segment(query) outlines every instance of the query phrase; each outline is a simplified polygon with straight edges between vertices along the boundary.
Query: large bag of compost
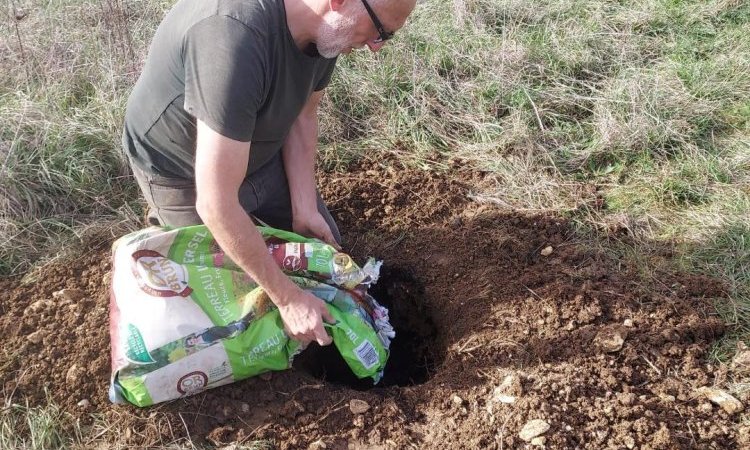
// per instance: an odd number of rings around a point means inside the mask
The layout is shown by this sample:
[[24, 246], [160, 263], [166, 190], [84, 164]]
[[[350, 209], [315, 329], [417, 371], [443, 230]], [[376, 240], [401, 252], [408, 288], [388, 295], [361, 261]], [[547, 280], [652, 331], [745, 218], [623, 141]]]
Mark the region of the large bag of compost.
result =
[[[269, 371], [289, 369], [295, 355], [302, 350], [300, 343], [287, 337], [278, 311], [262, 288], [223, 253], [206, 227], [201, 225], [174, 229], [153, 227], [124, 236], [113, 244], [113, 269], [110, 311], [112, 366], [110, 398], [113, 402], [144, 406], [188, 395]], [[382, 375], [389, 353], [390, 341], [395, 334], [388, 320], [388, 311], [367, 294], [368, 286], [377, 281], [380, 263], [370, 258], [361, 268], [347, 255], [320, 241], [268, 227], [258, 227], [274, 260], [293, 282], [324, 301], [337, 323], [325, 325], [336, 347], [353, 372], [360, 378], [371, 377], [376, 384]]]

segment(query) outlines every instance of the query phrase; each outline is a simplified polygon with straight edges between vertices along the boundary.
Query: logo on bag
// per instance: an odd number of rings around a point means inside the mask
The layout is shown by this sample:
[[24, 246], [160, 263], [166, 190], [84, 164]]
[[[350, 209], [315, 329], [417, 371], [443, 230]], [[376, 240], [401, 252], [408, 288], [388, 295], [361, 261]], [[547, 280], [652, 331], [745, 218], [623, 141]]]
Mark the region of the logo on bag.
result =
[[139, 283], [140, 288], [149, 295], [159, 297], [168, 297], [179, 296], [186, 297], [191, 294], [192, 290], [188, 285], [188, 276], [187, 272], [183, 266], [174, 262], [155, 251], [151, 250], [140, 250], [133, 253], [132, 256], [134, 261], [133, 272]]
[[185, 395], [189, 395], [197, 392], [203, 389], [208, 383], [208, 378], [206, 374], [200, 371], [196, 371], [187, 374], [180, 378], [177, 383], [177, 389], [180, 394]]
[[289, 271], [296, 271], [300, 270], [301, 266], [301, 260], [299, 256], [293, 255], [289, 255], [284, 258], [283, 263], [283, 268]]

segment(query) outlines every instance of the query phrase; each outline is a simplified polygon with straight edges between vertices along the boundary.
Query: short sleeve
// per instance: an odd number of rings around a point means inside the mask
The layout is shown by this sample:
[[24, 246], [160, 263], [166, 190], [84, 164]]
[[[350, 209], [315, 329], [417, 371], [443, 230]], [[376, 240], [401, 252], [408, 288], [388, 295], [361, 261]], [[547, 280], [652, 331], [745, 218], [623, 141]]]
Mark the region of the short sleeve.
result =
[[184, 109], [190, 114], [206, 123], [211, 129], [224, 136], [238, 141], [250, 142], [254, 131], [257, 113], [265, 96], [265, 79], [264, 74], [266, 69], [265, 52], [258, 32], [231, 18], [223, 16], [213, 16], [196, 23], [186, 34], [183, 50], [183, 57], [185, 72], [185, 94]]
[[337, 58], [333, 58], [335, 59], [329, 60], [328, 65], [325, 70], [323, 74], [316, 85], [314, 91], [320, 91], [327, 87], [330, 82], [333, 73], [336, 65]]

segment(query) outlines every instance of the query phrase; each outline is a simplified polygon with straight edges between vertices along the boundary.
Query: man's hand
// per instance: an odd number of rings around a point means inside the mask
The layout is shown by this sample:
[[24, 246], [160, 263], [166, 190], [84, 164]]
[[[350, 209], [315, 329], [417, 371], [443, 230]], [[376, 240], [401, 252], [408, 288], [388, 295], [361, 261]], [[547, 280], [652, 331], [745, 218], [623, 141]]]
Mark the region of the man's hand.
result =
[[298, 288], [279, 268], [269, 254], [266, 243], [239, 202], [237, 193], [244, 178], [250, 151], [250, 143], [231, 140], [214, 131], [199, 119], [198, 124], [196, 159], [196, 180], [197, 198], [196, 209], [220, 246], [229, 256], [266, 290], [272, 300], [278, 306], [289, 336], [304, 342], [316, 341], [322, 345], [328, 345], [331, 341], [323, 326], [323, 319], [334, 322], [322, 300]]
[[323, 325], [323, 320], [329, 323], [334, 323], [335, 319], [332, 317], [323, 301], [311, 294], [300, 289], [297, 289], [292, 298], [288, 299], [278, 306], [281, 317], [285, 325], [285, 330], [290, 338], [300, 341], [304, 344], [315, 341], [322, 346], [329, 345], [332, 341], [331, 337], [326, 332]]
[[340, 251], [340, 247], [333, 236], [330, 227], [321, 214], [316, 210], [309, 213], [301, 214], [293, 214], [293, 231], [298, 234], [308, 237], [316, 238], [332, 246]]

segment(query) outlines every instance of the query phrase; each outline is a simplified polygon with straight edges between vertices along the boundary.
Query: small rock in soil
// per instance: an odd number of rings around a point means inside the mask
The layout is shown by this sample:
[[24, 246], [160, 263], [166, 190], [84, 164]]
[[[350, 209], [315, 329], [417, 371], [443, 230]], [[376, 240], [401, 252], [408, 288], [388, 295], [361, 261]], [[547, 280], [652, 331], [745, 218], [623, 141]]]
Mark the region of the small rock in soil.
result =
[[24, 311], [24, 315], [27, 315], [35, 313], [47, 308], [49, 306], [53, 303], [49, 300], [43, 299], [44, 300], [39, 300], [33, 303], [27, 307]]
[[363, 414], [370, 409], [370, 405], [366, 402], [362, 400], [358, 399], [352, 399], [349, 403], [349, 407], [352, 413], [356, 415]]
[[463, 405], [464, 401], [461, 397], [455, 394], [452, 396], [452, 400], [455, 405], [459, 406]]
[[669, 403], [671, 403], [675, 402], [676, 398], [674, 396], [666, 394], [660, 394], [659, 397], [662, 401]]
[[[508, 395], [504, 393], [500, 392], [495, 392], [492, 397], [492, 402], [497, 403], [511, 404], [515, 403], [516, 399], [516, 397], [511, 395]], [[497, 391], [497, 387], [496, 390]]]
[[323, 450], [328, 448], [325, 442], [320, 439], [308, 445], [308, 450]]
[[496, 387], [493, 391], [490, 404], [493, 403], [500, 403], [511, 404], [515, 402], [517, 398], [523, 394], [523, 390], [519, 376], [515, 374], [508, 374], [503, 380], [501, 384]]
[[53, 298], [59, 301], [64, 302], [74, 302], [78, 301], [84, 297], [84, 293], [79, 289], [72, 288], [68, 288], [57, 291], [52, 294]]
[[633, 320], [629, 319], [625, 319], [623, 323], [624, 326], [630, 328], [631, 328], [635, 325], [634, 324]]
[[89, 405], [90, 407], [90, 401], [87, 399], [81, 399], [76, 405], [82, 408], [87, 408]]
[[299, 402], [295, 400], [290, 400], [285, 403], [282, 407], [280, 413], [283, 416], [289, 418], [294, 418], [301, 414], [305, 412], [304, 406]]
[[44, 335], [43, 330], [37, 330], [27, 335], [27, 340], [32, 343], [34, 344], [38, 344], [42, 342]]
[[77, 381], [79, 377], [79, 372], [81, 371], [76, 364], [72, 364], [74, 365], [71, 365], [66, 373], [66, 382], [70, 384], [75, 384]]
[[610, 353], [620, 351], [627, 336], [627, 332], [624, 328], [611, 327], [607, 327], [598, 332], [594, 339], [594, 343], [605, 352]]
[[745, 374], [750, 373], [750, 350], [741, 350], [736, 354], [732, 360], [731, 367], [734, 371], [738, 373]]
[[544, 447], [546, 443], [546, 437], [542, 436], [540, 436], [533, 438], [529, 443], [533, 446]]
[[742, 411], [744, 408], [743, 404], [737, 399], [730, 394], [720, 389], [705, 386], [698, 389], [698, 393], [702, 394], [712, 402], [716, 404], [726, 411], [729, 415]]
[[631, 393], [617, 393], [616, 396], [619, 402], [625, 406], [629, 406], [633, 404], [636, 398], [635, 394]]
[[553, 248], [552, 246], [548, 246], [541, 250], [540, 254], [545, 257], [551, 255], [553, 252]]
[[545, 433], [549, 430], [550, 426], [546, 421], [539, 419], [535, 419], [526, 423], [520, 432], [519, 437], [526, 442], [530, 442], [532, 439]]

